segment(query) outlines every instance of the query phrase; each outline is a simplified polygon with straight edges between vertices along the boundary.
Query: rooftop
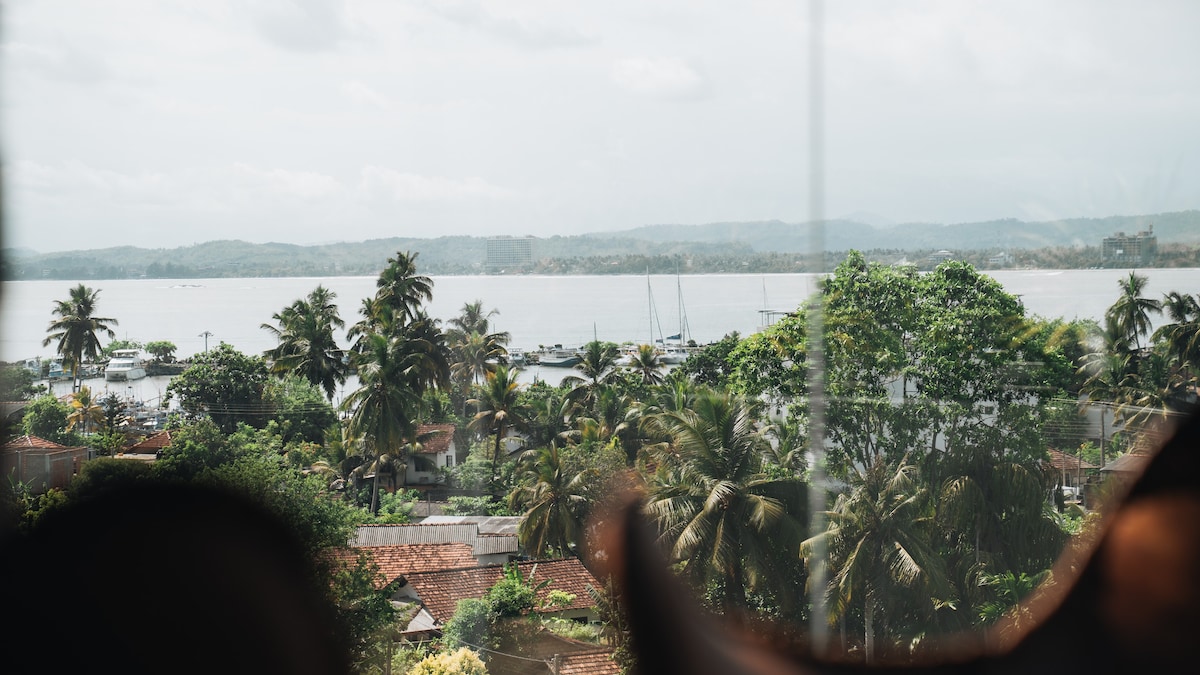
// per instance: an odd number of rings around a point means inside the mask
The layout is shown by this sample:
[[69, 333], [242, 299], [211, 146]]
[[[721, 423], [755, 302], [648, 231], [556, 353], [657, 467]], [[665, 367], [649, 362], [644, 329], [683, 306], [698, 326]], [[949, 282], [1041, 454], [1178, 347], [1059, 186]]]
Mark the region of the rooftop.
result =
[[[482, 597], [503, 575], [503, 565], [489, 566], [412, 574], [406, 576], [408, 583], [414, 588], [422, 603], [437, 622], [442, 625], [453, 616], [458, 600]], [[535, 585], [547, 579], [552, 582], [538, 592], [538, 599], [544, 599], [549, 592], [556, 590], [574, 595], [575, 599], [570, 605], [559, 609], [566, 610], [589, 609], [593, 603], [587, 591], [588, 586], [599, 588], [600, 584], [577, 557], [551, 560], [529, 561], [515, 563], [523, 576]]]

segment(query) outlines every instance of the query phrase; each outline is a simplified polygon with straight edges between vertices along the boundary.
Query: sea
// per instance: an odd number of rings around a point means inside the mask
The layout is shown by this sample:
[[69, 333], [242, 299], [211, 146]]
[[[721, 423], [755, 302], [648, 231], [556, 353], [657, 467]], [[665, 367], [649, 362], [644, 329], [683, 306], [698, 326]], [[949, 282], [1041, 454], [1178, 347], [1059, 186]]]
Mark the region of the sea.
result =
[[[511, 333], [510, 346], [532, 351], [542, 346], [578, 346], [591, 340], [642, 343], [680, 335], [704, 345], [734, 331], [744, 336], [754, 332], [784, 312], [794, 310], [815, 291], [818, 274], [686, 274], [682, 275], [508, 276], [433, 276], [433, 300], [426, 305], [429, 314], [444, 321], [457, 316], [465, 303], [481, 300], [486, 310], [494, 310], [492, 329]], [[362, 300], [374, 294], [376, 277], [292, 277], [286, 278], [152, 279], [86, 281], [86, 285], [99, 291], [96, 315], [117, 319], [116, 336], [143, 342], [165, 340], [175, 343], [182, 358], [225, 342], [246, 353], [260, 353], [274, 346], [272, 336], [261, 324], [272, 323], [272, 315], [321, 284], [332, 291], [347, 327], [357, 321]], [[1099, 319], [1119, 295], [1118, 282], [1130, 269], [1096, 270], [1006, 270], [986, 272], [1022, 301], [1031, 316]], [[6, 281], [0, 301], [0, 361], [14, 361], [54, 355], [53, 347], [42, 346], [54, 301], [67, 297], [72, 281]], [[1200, 268], [1136, 270], [1149, 278], [1145, 294], [1156, 298], [1169, 291], [1200, 294]], [[149, 402], [162, 398], [170, 378], [153, 377], [126, 383], [88, 382], [95, 390], [113, 389], [128, 397]], [[520, 374], [523, 382], [542, 380], [555, 384], [571, 369], [532, 367]], [[57, 383], [54, 392], [69, 391], [69, 383]]]

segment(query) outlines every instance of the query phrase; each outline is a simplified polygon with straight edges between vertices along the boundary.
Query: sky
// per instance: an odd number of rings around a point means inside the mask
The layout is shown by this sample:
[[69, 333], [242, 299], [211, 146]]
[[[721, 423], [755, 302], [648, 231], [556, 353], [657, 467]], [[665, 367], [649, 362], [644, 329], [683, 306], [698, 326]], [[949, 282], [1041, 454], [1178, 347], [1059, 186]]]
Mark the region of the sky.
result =
[[[810, 3], [802, 1], [616, 0], [584, 3], [561, 0], [4, 0], [0, 6], [0, 148], [4, 161], [5, 245], [51, 251], [126, 245], [160, 248], [220, 239], [309, 244], [397, 236], [486, 235], [547, 236], [621, 230], [645, 225], [767, 220], [806, 221], [810, 214]], [[823, 7], [823, 214], [879, 224], [1096, 217], [1200, 208], [1200, 3], [1145, 0], [878, 2], [838, 0]]]

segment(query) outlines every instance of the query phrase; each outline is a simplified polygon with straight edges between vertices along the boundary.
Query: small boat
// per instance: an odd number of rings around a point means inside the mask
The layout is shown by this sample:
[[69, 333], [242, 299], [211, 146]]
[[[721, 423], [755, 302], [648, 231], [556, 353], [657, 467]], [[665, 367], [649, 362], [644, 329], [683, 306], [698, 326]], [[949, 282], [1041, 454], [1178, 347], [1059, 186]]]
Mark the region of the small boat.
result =
[[690, 355], [687, 348], [683, 346], [670, 345], [660, 348], [658, 355], [660, 363], [672, 365], [682, 364]]
[[105, 380], [110, 381], [126, 381], [140, 379], [146, 376], [145, 364], [138, 349], [119, 349], [114, 351], [113, 355], [105, 369]]
[[515, 348], [507, 349], [507, 358], [511, 365], [519, 368], [528, 365], [528, 360], [525, 352], [521, 349]]

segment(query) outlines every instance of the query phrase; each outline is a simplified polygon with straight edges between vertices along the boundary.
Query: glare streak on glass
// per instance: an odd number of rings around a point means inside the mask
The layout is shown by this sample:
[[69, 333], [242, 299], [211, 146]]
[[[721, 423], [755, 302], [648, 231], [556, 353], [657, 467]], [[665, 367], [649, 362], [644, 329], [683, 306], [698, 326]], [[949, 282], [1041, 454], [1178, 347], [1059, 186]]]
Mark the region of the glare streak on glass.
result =
[[[824, 185], [823, 142], [823, 0], [810, 0], [809, 111], [809, 211], [810, 234], [808, 270], [818, 276], [825, 272], [823, 205]], [[808, 426], [810, 479], [809, 483], [810, 537], [825, 530], [826, 486], [824, 470], [825, 393], [823, 388], [825, 367], [823, 314], [819, 294], [814, 293], [807, 314], [807, 385], [810, 417]], [[809, 573], [808, 586], [812, 611], [810, 619], [811, 643], [815, 654], [822, 657], [827, 650], [829, 629], [825, 596], [827, 568], [825, 539], [817, 538], [809, 557]]]

